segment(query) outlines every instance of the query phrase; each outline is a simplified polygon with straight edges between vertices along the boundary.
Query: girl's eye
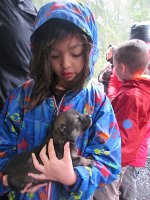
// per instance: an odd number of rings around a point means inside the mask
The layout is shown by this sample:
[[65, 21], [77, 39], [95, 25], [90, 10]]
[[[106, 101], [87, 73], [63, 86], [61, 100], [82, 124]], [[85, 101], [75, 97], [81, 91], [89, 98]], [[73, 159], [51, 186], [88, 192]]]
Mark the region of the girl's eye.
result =
[[59, 55], [51, 55], [51, 59], [55, 59], [59, 58]]
[[82, 56], [82, 52], [80, 53], [72, 53], [73, 58], [74, 57], [78, 57]]

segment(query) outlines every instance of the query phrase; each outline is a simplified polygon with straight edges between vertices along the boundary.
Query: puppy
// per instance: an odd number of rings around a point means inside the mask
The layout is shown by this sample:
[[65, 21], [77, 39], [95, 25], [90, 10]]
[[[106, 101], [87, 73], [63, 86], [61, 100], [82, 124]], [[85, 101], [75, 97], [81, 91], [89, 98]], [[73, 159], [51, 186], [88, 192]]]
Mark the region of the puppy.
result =
[[70, 143], [70, 149], [73, 165], [74, 166], [84, 165], [85, 166], [92, 166], [94, 162], [90, 159], [82, 157], [77, 155], [77, 152], [75, 144], [76, 144], [76, 139], [79, 135], [84, 133], [85, 130], [91, 126], [91, 119], [89, 115], [81, 114], [74, 110], [69, 110], [58, 115], [55, 119], [53, 123], [52, 129], [49, 131], [48, 136], [45, 143], [34, 149], [28, 152], [17, 154], [6, 166], [4, 170], [4, 174], [8, 175], [8, 184], [11, 189], [15, 191], [19, 191], [23, 190], [28, 183], [32, 183], [32, 186], [43, 183], [48, 181], [41, 181], [34, 179], [27, 174], [30, 172], [35, 173], [39, 173], [34, 167], [31, 154], [34, 152], [39, 162], [41, 163], [40, 159], [39, 154], [41, 150], [45, 144], [47, 145], [49, 141], [50, 138], [53, 138], [54, 148], [58, 159], [62, 159], [63, 158], [64, 150], [64, 145], [68, 140]]

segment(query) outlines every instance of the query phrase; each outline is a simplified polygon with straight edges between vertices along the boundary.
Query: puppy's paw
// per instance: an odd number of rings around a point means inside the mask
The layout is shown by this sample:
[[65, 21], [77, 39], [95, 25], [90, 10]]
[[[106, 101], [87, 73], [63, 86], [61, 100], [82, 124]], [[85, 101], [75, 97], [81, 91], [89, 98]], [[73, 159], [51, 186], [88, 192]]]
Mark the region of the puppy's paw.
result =
[[94, 161], [92, 159], [86, 158], [79, 156], [75, 157], [72, 158], [73, 164], [73, 166], [85, 166], [92, 167], [94, 165]]
[[81, 157], [81, 161], [83, 164], [83, 166], [86, 166], [90, 167], [94, 166], [94, 161], [92, 159]]

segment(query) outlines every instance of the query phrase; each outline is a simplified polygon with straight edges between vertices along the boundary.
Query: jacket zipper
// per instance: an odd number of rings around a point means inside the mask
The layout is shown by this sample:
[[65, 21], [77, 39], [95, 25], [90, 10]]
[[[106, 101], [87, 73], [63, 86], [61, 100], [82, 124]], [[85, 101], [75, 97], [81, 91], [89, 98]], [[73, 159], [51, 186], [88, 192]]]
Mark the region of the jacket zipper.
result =
[[57, 104], [54, 96], [52, 96], [54, 103], [55, 108], [55, 112], [54, 115], [57, 116], [58, 116], [59, 112], [60, 112], [60, 108], [64, 99], [64, 98], [66, 94], [66, 92], [61, 99], [60, 103], [59, 104], [58, 106]]
[[[59, 107], [57, 104], [54, 96], [52, 96], [53, 102], [54, 100], [55, 111], [54, 115], [57, 116], [58, 116], [62, 102], [66, 94], [65, 93], [61, 99], [60, 104], [59, 102]], [[48, 184], [48, 193], [47, 200], [50, 200], [50, 198], [52, 190], [52, 185], [51, 180]]]

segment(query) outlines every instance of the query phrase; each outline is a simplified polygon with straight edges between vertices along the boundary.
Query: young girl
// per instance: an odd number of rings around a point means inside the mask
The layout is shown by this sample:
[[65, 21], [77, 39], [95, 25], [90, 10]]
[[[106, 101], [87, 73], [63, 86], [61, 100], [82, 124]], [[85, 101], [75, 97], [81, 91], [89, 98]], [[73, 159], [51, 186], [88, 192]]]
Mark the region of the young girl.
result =
[[31, 149], [42, 143], [45, 139], [49, 128], [50, 128], [54, 118], [59, 112], [74, 109], [82, 113], [90, 114], [92, 118], [92, 126], [82, 135], [77, 139], [76, 144], [78, 150], [78, 154], [87, 157], [92, 157], [95, 166], [91, 167], [78, 166], [73, 168], [69, 150], [69, 145], [67, 142], [64, 148], [64, 157], [61, 161], [56, 158], [52, 140], [50, 142], [48, 148], [48, 157], [45, 153], [47, 149], [43, 148], [40, 154], [42, 164], [38, 163], [33, 154], [34, 168], [38, 169], [40, 174], [28, 174], [37, 179], [49, 179], [49, 184], [40, 185], [33, 187], [30, 183], [21, 193], [13, 192], [7, 185], [7, 175], [1, 174], [2, 184], [0, 188], [2, 194], [10, 190], [10, 199], [21, 200], [42, 200], [77, 199], [88, 200], [99, 186], [110, 183], [117, 178], [120, 171], [120, 135], [114, 113], [109, 100], [103, 92], [101, 92], [99, 87], [91, 82], [90, 79], [93, 74], [94, 66], [98, 55], [97, 36], [97, 29], [93, 15], [88, 7], [80, 3], [70, 1], [54, 1], [42, 7], [38, 14], [35, 25], [35, 30], [31, 38], [32, 50], [33, 54], [31, 62], [31, 73], [32, 79], [20, 86], [11, 93], [6, 102], [0, 117], [0, 139], [1, 143], [0, 148], [0, 166], [2, 171], [6, 164], [16, 153], [20, 153]]

